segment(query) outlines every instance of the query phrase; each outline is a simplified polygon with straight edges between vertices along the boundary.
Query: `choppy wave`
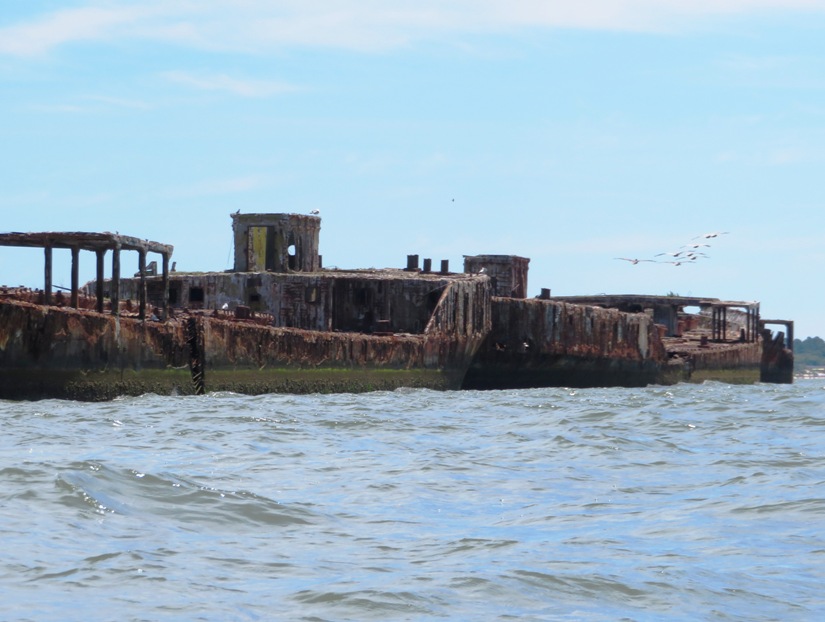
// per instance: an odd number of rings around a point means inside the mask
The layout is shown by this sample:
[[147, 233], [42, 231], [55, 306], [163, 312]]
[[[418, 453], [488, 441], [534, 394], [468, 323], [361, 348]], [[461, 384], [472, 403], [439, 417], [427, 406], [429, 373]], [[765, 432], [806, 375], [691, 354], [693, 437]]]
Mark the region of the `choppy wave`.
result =
[[4, 555], [0, 567], [4, 620], [427, 620], [657, 620], [661, 619], [810, 620], [824, 615], [825, 543], [820, 532], [825, 515], [825, 381], [817, 379], [782, 385], [733, 386], [717, 383], [636, 389], [547, 390], [443, 393], [415, 389], [362, 395], [252, 396], [218, 393], [200, 397], [144, 396], [95, 405], [61, 401], [0, 402], [5, 429], [0, 470]]

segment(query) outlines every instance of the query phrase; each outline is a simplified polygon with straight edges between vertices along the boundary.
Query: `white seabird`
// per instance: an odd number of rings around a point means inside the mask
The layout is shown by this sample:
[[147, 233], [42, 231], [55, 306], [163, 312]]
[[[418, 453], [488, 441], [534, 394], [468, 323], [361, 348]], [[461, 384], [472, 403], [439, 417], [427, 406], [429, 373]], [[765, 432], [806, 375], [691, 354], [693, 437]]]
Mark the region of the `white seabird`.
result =
[[622, 260], [630, 262], [635, 265], [641, 262], [650, 262], [659, 263], [654, 260], [650, 259], [644, 259], [630, 258], [618, 257], [617, 260]]

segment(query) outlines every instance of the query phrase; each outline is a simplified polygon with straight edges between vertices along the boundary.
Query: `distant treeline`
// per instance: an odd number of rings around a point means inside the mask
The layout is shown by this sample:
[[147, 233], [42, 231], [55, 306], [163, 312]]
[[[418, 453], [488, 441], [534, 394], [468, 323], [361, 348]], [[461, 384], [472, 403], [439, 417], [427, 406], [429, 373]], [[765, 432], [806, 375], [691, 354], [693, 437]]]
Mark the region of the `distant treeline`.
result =
[[825, 340], [819, 337], [809, 337], [804, 340], [795, 339], [793, 344], [794, 356], [794, 363], [797, 370], [808, 367], [825, 367]]

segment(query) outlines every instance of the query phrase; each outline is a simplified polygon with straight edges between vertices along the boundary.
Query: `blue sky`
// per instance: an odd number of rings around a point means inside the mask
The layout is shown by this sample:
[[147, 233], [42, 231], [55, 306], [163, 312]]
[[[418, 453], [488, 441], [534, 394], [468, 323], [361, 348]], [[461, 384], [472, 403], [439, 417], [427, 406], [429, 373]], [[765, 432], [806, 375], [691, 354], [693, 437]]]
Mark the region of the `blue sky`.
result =
[[[174, 245], [179, 270], [223, 270], [231, 267], [231, 212], [321, 212], [323, 264], [343, 268], [404, 267], [409, 253], [460, 269], [465, 254], [512, 254], [530, 257], [529, 295], [549, 287], [555, 295], [610, 293], [680, 294], [762, 302], [762, 317], [795, 320], [797, 337], [825, 336], [825, 290], [821, 286], [825, 254], [825, 0], [620, 1], [388, 0], [141, 0], [4, 0], [0, 13], [0, 231], [115, 231]], [[0, 283], [42, 286], [42, 252], [0, 248]], [[690, 265], [621, 262], [617, 257], [661, 260], [702, 233], [726, 230]], [[56, 283], [69, 284], [69, 252], [56, 251]], [[81, 279], [93, 278], [94, 256], [81, 255]], [[124, 256], [124, 271], [137, 270], [137, 257]]]

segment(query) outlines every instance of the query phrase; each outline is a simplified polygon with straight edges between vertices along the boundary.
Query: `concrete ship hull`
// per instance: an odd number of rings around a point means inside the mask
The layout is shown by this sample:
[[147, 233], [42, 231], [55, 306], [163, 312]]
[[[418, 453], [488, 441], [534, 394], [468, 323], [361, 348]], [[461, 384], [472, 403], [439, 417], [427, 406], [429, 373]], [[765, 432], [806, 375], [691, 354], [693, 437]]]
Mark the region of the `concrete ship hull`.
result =
[[472, 354], [459, 349], [460, 343], [429, 335], [369, 335], [353, 333], [329, 333], [255, 325], [203, 315], [186, 315], [160, 323], [79, 310], [5, 300], [0, 301], [0, 399], [32, 399], [55, 398], [93, 401], [146, 393], [171, 394], [195, 394], [210, 391], [233, 391], [251, 394], [278, 392], [298, 393], [319, 392], [355, 392], [412, 387], [458, 390]]
[[[640, 386], [702, 380], [791, 382], [793, 360], [783, 339], [760, 333], [759, 303], [671, 296], [603, 295], [594, 297], [550, 298], [548, 289], [536, 298], [526, 298], [529, 258], [506, 255], [466, 255], [463, 273], [450, 272], [446, 259], [436, 273], [428, 258], [419, 270], [417, 255], [408, 255], [406, 269], [354, 270], [322, 269], [319, 247], [320, 218], [312, 214], [231, 214], [235, 244], [234, 269], [221, 272], [176, 272], [170, 245], [112, 233], [58, 232], [0, 234], [0, 246], [38, 247], [44, 251], [44, 290], [0, 288], [0, 398], [23, 399], [57, 398], [95, 400], [147, 393], [197, 394], [212, 391], [263, 393], [351, 392], [412, 387], [439, 389], [499, 389], [545, 387]], [[69, 295], [52, 291], [53, 251], [67, 250], [72, 257]], [[79, 286], [79, 253], [95, 253], [96, 280]], [[121, 253], [137, 253], [139, 271], [132, 277], [121, 275]], [[110, 278], [105, 278], [105, 256], [111, 256]], [[689, 306], [698, 306], [704, 316], [685, 313]], [[792, 322], [771, 320], [786, 325], [791, 343]], [[149, 254], [159, 255], [161, 261], [146, 262]], [[704, 331], [699, 338], [689, 336], [694, 328]]]

